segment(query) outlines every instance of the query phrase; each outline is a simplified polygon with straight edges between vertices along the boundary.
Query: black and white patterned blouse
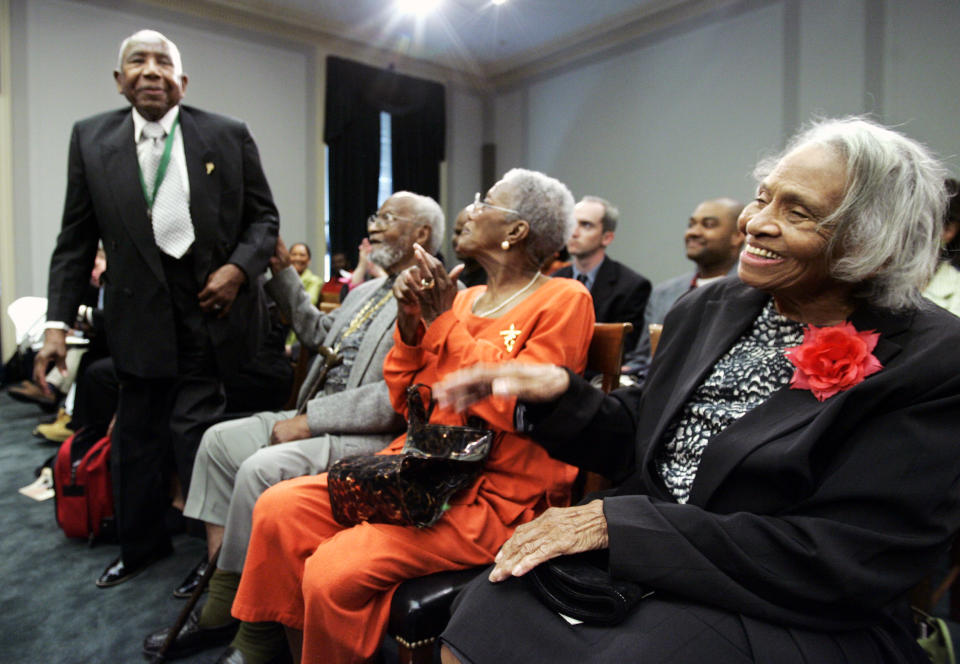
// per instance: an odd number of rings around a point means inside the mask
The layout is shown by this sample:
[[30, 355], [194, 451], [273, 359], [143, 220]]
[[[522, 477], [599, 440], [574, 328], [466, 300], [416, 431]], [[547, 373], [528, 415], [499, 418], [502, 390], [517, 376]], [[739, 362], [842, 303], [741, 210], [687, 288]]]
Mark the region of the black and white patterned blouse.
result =
[[668, 441], [657, 454], [657, 467], [666, 486], [679, 503], [686, 503], [704, 450], [711, 438], [765, 400], [774, 392], [787, 384], [794, 372], [794, 367], [784, 355], [785, 349], [802, 344], [804, 326], [777, 313], [771, 300], [744, 335], [719, 359], [706, 379], [693, 393], [676, 420], [664, 434]]

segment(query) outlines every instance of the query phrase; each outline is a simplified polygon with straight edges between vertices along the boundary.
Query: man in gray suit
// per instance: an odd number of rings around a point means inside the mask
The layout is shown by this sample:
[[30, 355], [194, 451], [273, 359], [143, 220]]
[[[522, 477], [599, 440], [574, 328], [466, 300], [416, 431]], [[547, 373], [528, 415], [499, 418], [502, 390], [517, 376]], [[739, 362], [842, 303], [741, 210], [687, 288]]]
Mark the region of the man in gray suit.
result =
[[[307, 373], [294, 411], [266, 412], [212, 426], [204, 435], [198, 451], [184, 514], [206, 522], [209, 558], [222, 548], [210, 586], [210, 597], [202, 611], [196, 610], [167, 653], [173, 657], [227, 642], [235, 628], [230, 609], [245, 559], [255, 500], [268, 487], [285, 479], [325, 471], [330, 464], [345, 456], [379, 451], [401, 431], [405, 423], [391, 406], [382, 368], [384, 357], [393, 345], [392, 334], [398, 308], [392, 294], [393, 276], [414, 263], [414, 242], [435, 254], [443, 239], [444, 215], [434, 200], [405, 191], [393, 194], [367, 222], [372, 250], [369, 258], [385, 269], [389, 276], [368, 281], [355, 288], [336, 311], [324, 315], [312, 305], [281, 241], [270, 265], [273, 277], [266, 287], [304, 345], [334, 350], [343, 363], [331, 366], [321, 351]], [[164, 641], [166, 629], [147, 636], [143, 650], [152, 656]], [[191, 585], [189, 576], [176, 594], [188, 594]]]
[[699, 204], [690, 216], [684, 238], [687, 258], [696, 264], [696, 270], [670, 279], [655, 286], [645, 308], [644, 321], [636, 348], [625, 354], [623, 372], [641, 383], [645, 377], [651, 353], [648, 325], [655, 323], [662, 324], [667, 312], [680, 297], [695, 288], [728, 275], [736, 275], [739, 254], [745, 237], [737, 228], [737, 220], [743, 207], [742, 203], [730, 198], [708, 199]]

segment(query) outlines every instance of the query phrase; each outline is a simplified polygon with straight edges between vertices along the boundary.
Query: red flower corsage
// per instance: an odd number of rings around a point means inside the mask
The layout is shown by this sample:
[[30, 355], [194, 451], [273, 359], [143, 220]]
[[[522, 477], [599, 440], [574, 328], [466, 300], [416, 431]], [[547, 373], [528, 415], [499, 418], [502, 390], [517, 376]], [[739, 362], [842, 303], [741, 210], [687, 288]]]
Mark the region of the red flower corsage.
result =
[[790, 383], [791, 389], [809, 389], [817, 399], [821, 402], [839, 392], [849, 389], [883, 368], [878, 359], [872, 354], [880, 335], [872, 330], [860, 332], [849, 321], [834, 326], [820, 327], [809, 325], [805, 331], [803, 344], [786, 350], [786, 356], [796, 369]]

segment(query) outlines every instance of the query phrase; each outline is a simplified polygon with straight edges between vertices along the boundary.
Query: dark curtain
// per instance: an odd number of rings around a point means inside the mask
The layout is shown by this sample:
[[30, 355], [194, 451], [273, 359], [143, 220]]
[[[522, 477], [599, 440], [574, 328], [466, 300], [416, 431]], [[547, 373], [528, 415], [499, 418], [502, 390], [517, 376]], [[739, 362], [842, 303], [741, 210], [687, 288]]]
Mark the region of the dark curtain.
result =
[[395, 191], [404, 189], [439, 199], [439, 164], [444, 158], [445, 132], [445, 98], [443, 85], [329, 56], [327, 60], [327, 83], [324, 139], [329, 148], [330, 216], [330, 253], [341, 251], [354, 257], [358, 244], [366, 234], [365, 218], [376, 209], [379, 171], [379, 112], [391, 113], [393, 183]]

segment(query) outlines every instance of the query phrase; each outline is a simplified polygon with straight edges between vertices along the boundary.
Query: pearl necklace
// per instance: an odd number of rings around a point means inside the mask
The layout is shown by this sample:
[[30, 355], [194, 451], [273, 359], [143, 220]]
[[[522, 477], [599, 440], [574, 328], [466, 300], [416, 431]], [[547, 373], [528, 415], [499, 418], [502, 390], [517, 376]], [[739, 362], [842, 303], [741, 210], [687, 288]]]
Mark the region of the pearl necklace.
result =
[[472, 308], [474, 315], [481, 317], [486, 317], [500, 310], [513, 301], [526, 291], [530, 289], [541, 275], [539, 271], [538, 271], [527, 285], [517, 291], [511, 296], [495, 307], [482, 313], [478, 313], [473, 311], [479, 298], [479, 297], [475, 300]]

